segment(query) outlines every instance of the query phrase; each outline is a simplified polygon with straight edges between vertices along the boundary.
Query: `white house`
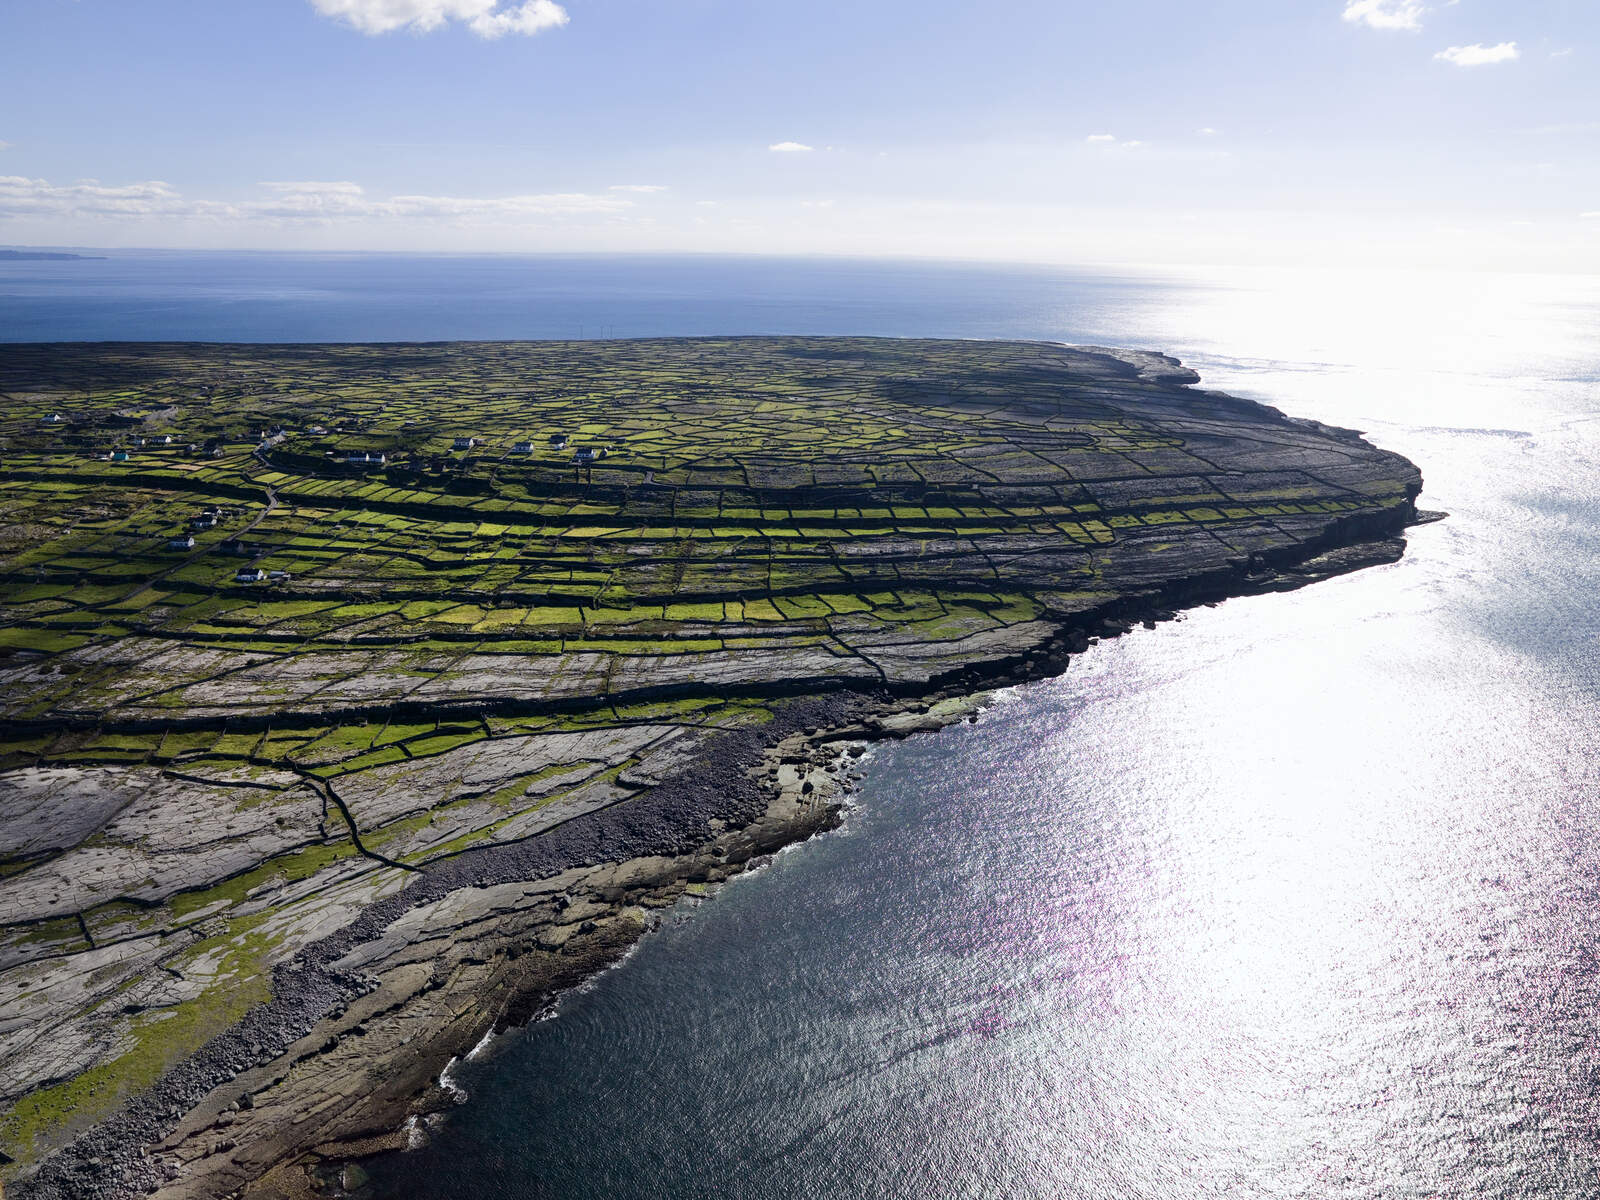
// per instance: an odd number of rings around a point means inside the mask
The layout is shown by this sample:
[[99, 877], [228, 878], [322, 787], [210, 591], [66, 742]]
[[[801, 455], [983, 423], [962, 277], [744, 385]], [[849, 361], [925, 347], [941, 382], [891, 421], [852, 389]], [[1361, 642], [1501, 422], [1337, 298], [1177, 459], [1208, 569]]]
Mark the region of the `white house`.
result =
[[458, 451], [464, 451], [471, 450], [476, 444], [476, 439], [471, 437], [456, 437], [453, 442], [452, 449]]
[[266, 572], [258, 567], [247, 567], [238, 569], [235, 576], [235, 581], [240, 583], [251, 584], [260, 582], [266, 578]]
[[511, 453], [521, 455], [525, 455], [533, 453], [533, 443], [530, 441], [518, 441], [512, 446]]
[[184, 551], [193, 549], [196, 543], [192, 534], [186, 533], [180, 536], [169, 539], [167, 543], [168, 549]]

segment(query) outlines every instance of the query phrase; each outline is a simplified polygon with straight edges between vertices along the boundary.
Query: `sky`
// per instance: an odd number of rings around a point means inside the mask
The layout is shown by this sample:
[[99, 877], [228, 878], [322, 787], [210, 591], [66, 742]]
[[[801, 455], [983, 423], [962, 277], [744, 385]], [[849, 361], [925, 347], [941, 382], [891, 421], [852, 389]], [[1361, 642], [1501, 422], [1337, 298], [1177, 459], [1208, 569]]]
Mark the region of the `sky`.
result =
[[916, 256], [1071, 264], [1372, 262], [1475, 268], [1600, 272], [1600, 2], [1580, 0], [863, 0], [3, 0], [0, 28], [0, 245], [446, 251], [639, 251]]

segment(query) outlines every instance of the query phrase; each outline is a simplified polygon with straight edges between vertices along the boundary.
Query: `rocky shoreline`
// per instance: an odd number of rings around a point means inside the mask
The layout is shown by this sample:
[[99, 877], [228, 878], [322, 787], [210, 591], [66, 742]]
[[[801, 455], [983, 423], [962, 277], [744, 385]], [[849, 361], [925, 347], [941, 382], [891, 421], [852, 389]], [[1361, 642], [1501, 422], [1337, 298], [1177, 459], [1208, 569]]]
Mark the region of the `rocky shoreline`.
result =
[[411, 883], [273, 971], [272, 998], [16, 1184], [11, 1195], [28, 1200], [154, 1196], [171, 1199], [359, 1194], [362, 1175], [344, 1168], [366, 1156], [404, 1147], [411, 1126], [450, 1109], [455, 1101], [438, 1082], [444, 1068], [492, 1033], [524, 1023], [625, 954], [652, 925], [652, 913], [676, 903], [691, 887], [720, 883], [760, 863], [774, 851], [837, 825], [850, 779], [851, 751], [873, 740], [934, 730], [969, 716], [981, 692], [1058, 675], [1087, 645], [1231, 596], [1285, 590], [1401, 557], [1403, 528], [1435, 516], [1410, 509], [1333, 528], [1320, 540], [1117, 600], [1093, 611], [1064, 616], [1041, 642], [1005, 659], [961, 668], [918, 697], [854, 689], [780, 702], [766, 726], [718, 731], [678, 772], [628, 804], [585, 814], [528, 841], [474, 850], [418, 872]]
[[975, 693], [1059, 674], [1090, 642], [1230, 596], [1291, 587], [1400, 556], [1422, 482], [1416, 466], [1355, 434], [1192, 385], [1199, 377], [1163, 354], [1039, 343], [780, 337], [317, 347], [138, 345], [0, 347], [0, 1057], [0, 1180], [20, 1197], [277, 1197], [353, 1188], [341, 1165], [388, 1147], [449, 1104], [439, 1073], [491, 1030], [520, 1023], [627, 950], [661, 909], [838, 820], [849, 747], [958, 719]]

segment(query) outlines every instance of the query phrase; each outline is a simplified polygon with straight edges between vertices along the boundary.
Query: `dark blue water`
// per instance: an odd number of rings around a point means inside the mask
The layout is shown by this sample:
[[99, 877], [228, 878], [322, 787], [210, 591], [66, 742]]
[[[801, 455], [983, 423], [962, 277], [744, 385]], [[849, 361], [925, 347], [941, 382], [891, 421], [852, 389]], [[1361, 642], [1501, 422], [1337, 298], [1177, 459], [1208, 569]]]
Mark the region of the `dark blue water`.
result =
[[1091, 295], [1100, 309], [1136, 300], [1137, 280], [1057, 271], [925, 263], [881, 264], [860, 261], [697, 257], [315, 255], [106, 251], [104, 259], [58, 262], [0, 262], [0, 340], [395, 341], [469, 339], [538, 339], [776, 333], [1044, 337], [1061, 325], [1060, 313]]
[[0, 278], [4, 336], [327, 337], [569, 336], [614, 322], [618, 334], [762, 331], [1041, 337], [1169, 348], [1219, 386], [1358, 429], [1417, 460], [1447, 521], [1415, 531], [1405, 561], [1289, 594], [1236, 600], [1092, 649], [1061, 679], [997, 695], [979, 723], [872, 751], [859, 803], [843, 830], [794, 849], [699, 907], [678, 912], [628, 960], [540, 1022], [452, 1071], [472, 1096], [417, 1150], [373, 1165], [384, 1198], [923, 1197], [1349, 1200], [1600, 1196], [1600, 367], [1600, 282], [1582, 278], [1213, 272], [1112, 277], [1044, 270], [732, 260], [200, 259], [26, 266]]

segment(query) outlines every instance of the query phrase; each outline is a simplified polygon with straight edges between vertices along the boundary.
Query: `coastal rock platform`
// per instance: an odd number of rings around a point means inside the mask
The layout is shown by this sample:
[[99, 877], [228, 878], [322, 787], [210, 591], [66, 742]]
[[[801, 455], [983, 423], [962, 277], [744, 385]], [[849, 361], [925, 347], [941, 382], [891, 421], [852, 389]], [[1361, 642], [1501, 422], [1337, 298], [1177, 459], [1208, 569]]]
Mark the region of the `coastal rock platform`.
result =
[[0, 1181], [19, 1197], [337, 1195], [349, 1160], [406, 1143], [451, 1106], [446, 1065], [624, 954], [662, 910], [839, 821], [856, 746], [961, 720], [982, 690], [1057, 674], [1092, 640], [1232, 595], [1284, 588], [1399, 557], [1422, 483], [1416, 467], [1356, 435], [1196, 387], [1197, 375], [1159, 353], [1032, 343], [826, 338], [720, 338], [590, 342], [329, 346], [99, 345], [0, 346]]

